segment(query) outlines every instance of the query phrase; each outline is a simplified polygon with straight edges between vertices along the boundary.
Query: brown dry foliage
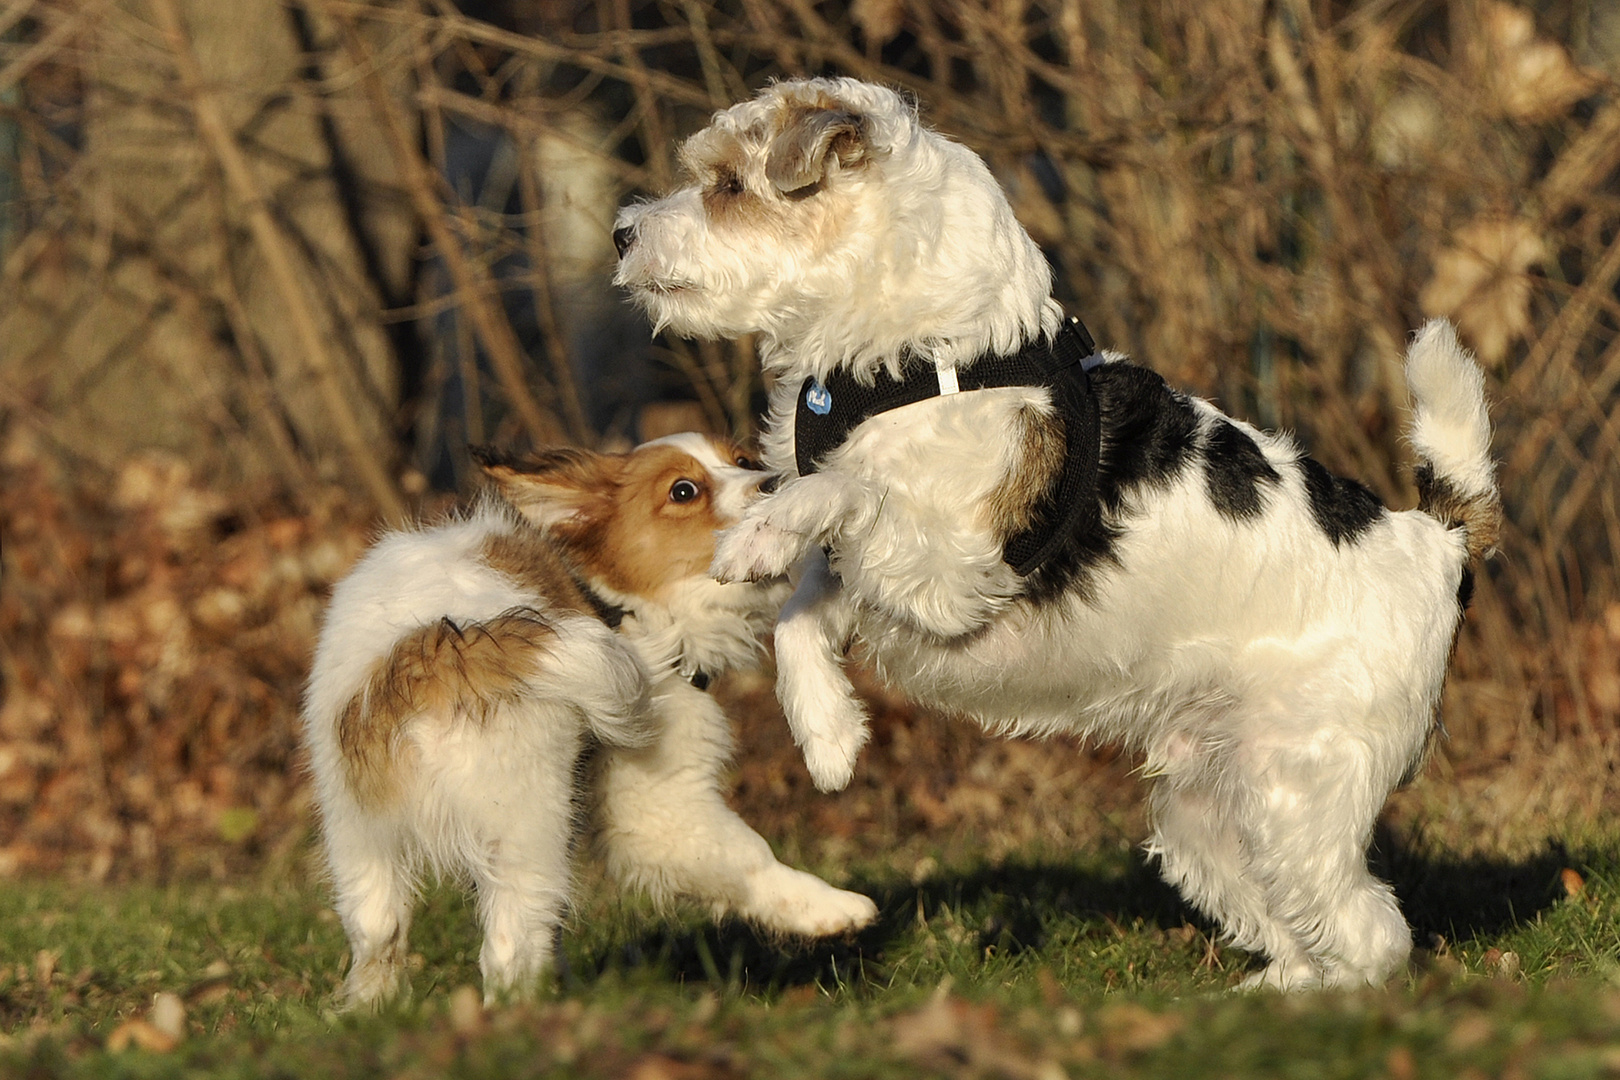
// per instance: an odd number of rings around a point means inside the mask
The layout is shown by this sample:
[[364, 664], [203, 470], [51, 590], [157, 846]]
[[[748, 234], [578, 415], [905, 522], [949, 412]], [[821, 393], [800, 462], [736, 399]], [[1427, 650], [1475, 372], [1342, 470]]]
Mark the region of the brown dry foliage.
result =
[[[0, 713], [0, 869], [60, 863], [161, 870], [286, 843], [305, 823], [295, 710], [323, 591], [361, 547], [374, 512], [422, 507], [418, 449], [447, 416], [436, 392], [455, 370], [473, 386], [451, 428], [482, 439], [597, 442], [574, 377], [569, 311], [610, 260], [603, 208], [674, 183], [673, 146], [712, 112], [778, 75], [837, 71], [909, 89], [928, 120], [984, 155], [1060, 273], [1062, 297], [1103, 340], [1259, 424], [1295, 429], [1316, 455], [1403, 507], [1416, 501], [1400, 434], [1406, 398], [1398, 364], [1406, 335], [1428, 314], [1450, 315], [1487, 365], [1506, 508], [1503, 536], [1460, 642], [1439, 767], [1399, 806], [1490, 832], [1504, 819], [1588, 817], [1613, 804], [1612, 766], [1620, 715], [1620, 295], [1620, 3], [1525, 8], [1490, 0], [1335, 5], [1044, 0], [515, 0], [457, 7], [448, 0], [238, 0], [241, 17], [291, 21], [251, 64], [224, 51], [205, 0], [20, 0], [0, 10], [0, 131], [18, 146], [0, 170], [15, 198], [0, 227], [0, 381], [3, 703]], [[1129, 763], [980, 738], [880, 698], [878, 735], [856, 790], [831, 801], [811, 795], [762, 686], [735, 692], [745, 736], [740, 798], [749, 812], [828, 848], [975, 832], [998, 846], [1132, 833], [1115, 797]], [[696, 403], [695, 422], [746, 433], [759, 374], [748, 344], [663, 344]], [[479, 201], [443, 181], [448, 130], [475, 123], [513, 149], [503, 198]], [[526, 297], [535, 332], [521, 341], [501, 293]], [[573, 208], [566, 176], [582, 177], [598, 201]], [[409, 341], [426, 342], [427, 368], [406, 378]]]
[[5, 696], [0, 715], [0, 874], [70, 864], [99, 878], [113, 869], [151, 875], [241, 867], [263, 855], [289, 856], [286, 845], [303, 834], [308, 801], [299, 755], [297, 711], [325, 591], [366, 546], [370, 510], [355, 508], [336, 490], [314, 512], [297, 511], [270, 494], [233, 502], [196, 485], [184, 461], [158, 452], [134, 458], [114, 476], [74, 471], [72, 460], [46, 454], [15, 426], [0, 452], [0, 526], [5, 538], [0, 616], [0, 664], [4, 664]]

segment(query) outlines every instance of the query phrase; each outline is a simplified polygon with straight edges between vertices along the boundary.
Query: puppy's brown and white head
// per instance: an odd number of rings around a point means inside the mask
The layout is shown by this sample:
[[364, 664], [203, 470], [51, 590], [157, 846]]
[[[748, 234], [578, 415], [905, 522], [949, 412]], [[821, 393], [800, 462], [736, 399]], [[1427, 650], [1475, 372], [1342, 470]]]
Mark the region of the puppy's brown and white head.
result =
[[[474, 454], [505, 500], [563, 549], [588, 583], [613, 601], [638, 611], [648, 605], [669, 606], [698, 581], [707, 582], [717, 532], [735, 523], [749, 504], [759, 497], [768, 475], [754, 458], [729, 439], [684, 432], [647, 443], [627, 453], [615, 454], [568, 448], [547, 450], [527, 457], [512, 457], [482, 448]], [[744, 600], [727, 596], [727, 607]]]

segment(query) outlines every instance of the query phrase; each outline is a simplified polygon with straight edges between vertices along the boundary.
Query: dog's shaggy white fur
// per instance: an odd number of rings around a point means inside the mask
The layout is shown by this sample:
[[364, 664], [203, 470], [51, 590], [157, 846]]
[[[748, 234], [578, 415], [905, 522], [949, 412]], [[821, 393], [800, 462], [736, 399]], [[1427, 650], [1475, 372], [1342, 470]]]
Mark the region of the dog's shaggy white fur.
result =
[[1422, 328], [1407, 360], [1423, 512], [1388, 512], [1365, 487], [1332, 476], [1285, 437], [1259, 432], [1112, 354], [1090, 377], [1102, 424], [1096, 514], [1046, 567], [1022, 579], [1003, 560], [1003, 545], [1038, 511], [1061, 464], [1062, 424], [1046, 388], [1000, 388], [939, 397], [871, 417], [809, 475], [797, 476], [793, 446], [796, 397], [805, 378], [844, 369], [868, 380], [882, 366], [896, 373], [909, 357], [960, 368], [1054, 334], [1061, 320], [1047, 266], [979, 158], [920, 124], [913, 108], [892, 91], [847, 79], [781, 83], [722, 113], [683, 147], [692, 185], [620, 213], [620, 279], [661, 326], [701, 336], [759, 333], [765, 366], [775, 375], [766, 461], [787, 480], [722, 537], [713, 570], [722, 581], [781, 575], [803, 556], [804, 576], [776, 626], [779, 695], [817, 785], [830, 790], [848, 783], [867, 721], [840, 665], [851, 644], [890, 682], [918, 701], [1011, 734], [1074, 733], [1122, 742], [1144, 756], [1154, 823], [1149, 845], [1170, 880], [1238, 945], [1270, 959], [1249, 983], [1283, 988], [1381, 982], [1409, 955], [1411, 935], [1388, 886], [1368, 873], [1365, 855], [1375, 817], [1390, 791], [1421, 764], [1471, 577], [1469, 563], [1492, 545], [1499, 513], [1480, 373], [1443, 322]]
[[[698, 683], [756, 659], [759, 635], [785, 595], [779, 586], [716, 583], [707, 576], [717, 529], [734, 522], [757, 493], [762, 473], [722, 441], [686, 434], [648, 444], [625, 456], [559, 451], [523, 462], [489, 458], [485, 465], [500, 490], [459, 521], [385, 536], [335, 589], [316, 654], [304, 713], [334, 899], [353, 954], [344, 994], [349, 1005], [374, 1003], [398, 992], [412, 907], [423, 869], [470, 878], [484, 932], [480, 963], [487, 995], [528, 992], [547, 965], [570, 892], [569, 853], [579, 809], [589, 808], [611, 875], [662, 900], [680, 894], [786, 934], [820, 936], [858, 928], [877, 915], [872, 901], [777, 863], [767, 844], [723, 802], [719, 777], [733, 747], [727, 717]], [[586, 792], [576, 791], [588, 734], [599, 740]], [[610, 605], [624, 613], [616, 632], [601, 615]]]

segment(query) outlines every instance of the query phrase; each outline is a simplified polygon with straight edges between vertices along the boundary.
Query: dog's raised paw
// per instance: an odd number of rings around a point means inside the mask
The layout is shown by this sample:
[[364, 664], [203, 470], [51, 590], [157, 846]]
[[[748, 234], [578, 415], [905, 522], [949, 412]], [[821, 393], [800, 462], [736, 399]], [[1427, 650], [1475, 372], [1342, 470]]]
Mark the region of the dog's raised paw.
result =
[[750, 915], [758, 921], [780, 932], [807, 937], [826, 937], [859, 930], [876, 920], [879, 912], [875, 902], [862, 894], [833, 887], [814, 875], [777, 864], [756, 875], [752, 883], [754, 892]]
[[801, 555], [807, 543], [807, 538], [801, 534], [782, 529], [763, 517], [746, 517], [736, 525], [719, 535], [710, 571], [710, 576], [723, 583], [757, 581], [786, 574]]
[[826, 898], [815, 913], [817, 917], [816, 925], [810, 932], [816, 936], [826, 936], [858, 930], [870, 925], [878, 916], [879, 910], [875, 902], [865, 895], [847, 890], [831, 889], [831, 895]]
[[813, 721], [809, 723], [799, 707], [803, 704], [796, 700], [784, 700], [791, 729], [801, 749], [807, 768], [817, 789], [823, 792], [840, 791], [850, 783], [858, 756], [871, 734], [865, 712], [852, 696], [833, 702], [836, 707], [831, 713], [812, 713]]
[[850, 748], [836, 740], [813, 736], [802, 747], [805, 763], [817, 790], [827, 793], [839, 791], [847, 787], [852, 778], [858, 747]]

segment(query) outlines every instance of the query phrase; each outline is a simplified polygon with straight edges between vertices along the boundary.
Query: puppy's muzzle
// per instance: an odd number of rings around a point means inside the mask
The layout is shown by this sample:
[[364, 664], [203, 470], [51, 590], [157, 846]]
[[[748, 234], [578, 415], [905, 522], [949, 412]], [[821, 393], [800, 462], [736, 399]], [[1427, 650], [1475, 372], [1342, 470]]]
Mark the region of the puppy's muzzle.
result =
[[615, 229], [613, 233], [613, 239], [618, 255], [622, 258], [633, 245], [636, 239], [636, 231], [634, 226], [627, 225]]

